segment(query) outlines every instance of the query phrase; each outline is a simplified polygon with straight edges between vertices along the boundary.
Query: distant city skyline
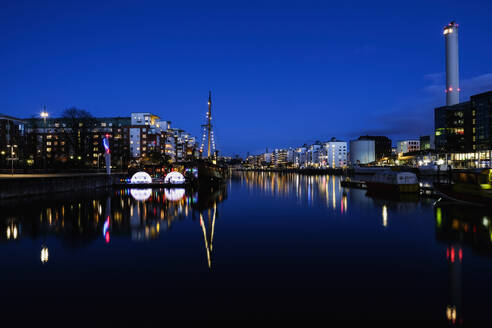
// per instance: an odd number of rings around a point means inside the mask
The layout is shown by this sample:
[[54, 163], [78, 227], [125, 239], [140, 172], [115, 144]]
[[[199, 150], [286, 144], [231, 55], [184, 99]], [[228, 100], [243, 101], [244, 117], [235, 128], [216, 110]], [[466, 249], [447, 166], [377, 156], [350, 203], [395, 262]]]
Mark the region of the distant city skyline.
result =
[[209, 2], [187, 2], [187, 6], [154, 2], [128, 2], [115, 4], [95, 2], [72, 3], [59, 1], [37, 2], [2, 2], [0, 13], [1, 72], [0, 77], [0, 113], [25, 118], [41, 113], [45, 104], [51, 116], [59, 116], [66, 107], [83, 108], [95, 116], [129, 116], [131, 112], [151, 112], [200, 138], [207, 108], [208, 91], [212, 89], [214, 125], [217, 147], [223, 155], [259, 153], [266, 149], [293, 147], [318, 140], [326, 141], [333, 137], [348, 140], [364, 135], [385, 135], [395, 140], [433, 133], [434, 108], [445, 104], [445, 67], [443, 26], [453, 20], [460, 24], [460, 74], [461, 102], [474, 94], [492, 90], [492, 63], [489, 55], [492, 51], [490, 17], [492, 3], [449, 1], [400, 3], [355, 1], [348, 4], [328, 4], [316, 1], [291, 2], [287, 1]]

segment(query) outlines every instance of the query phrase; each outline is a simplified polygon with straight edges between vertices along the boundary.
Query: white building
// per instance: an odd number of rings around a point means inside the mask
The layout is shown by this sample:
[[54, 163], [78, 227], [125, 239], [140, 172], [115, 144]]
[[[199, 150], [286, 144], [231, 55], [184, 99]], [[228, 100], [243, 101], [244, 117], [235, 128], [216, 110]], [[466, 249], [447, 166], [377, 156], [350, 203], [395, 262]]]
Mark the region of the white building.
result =
[[262, 161], [270, 164], [271, 163], [272, 163], [273, 154], [271, 153], [265, 153], [264, 152]]
[[415, 151], [419, 151], [420, 149], [420, 140], [414, 139], [410, 140], [403, 140], [398, 142], [397, 145], [397, 151], [398, 155]]
[[160, 146], [160, 136], [161, 132], [160, 128], [156, 129], [156, 124], [160, 119], [159, 117], [148, 112], [136, 112], [131, 114], [131, 125], [129, 130], [130, 134], [130, 153], [133, 158], [144, 157], [147, 152], [152, 148]]
[[348, 162], [347, 161], [347, 142], [341, 141], [332, 140], [323, 144], [323, 146], [320, 151], [319, 159], [319, 163], [321, 167], [328, 168], [326, 167], [333, 168], [339, 168], [347, 166]]
[[307, 148], [305, 147], [299, 147], [295, 149], [294, 154], [294, 165], [297, 167], [302, 167], [306, 166], [307, 160]]
[[350, 140], [350, 162], [352, 165], [367, 164], [375, 161], [375, 140]]
[[319, 161], [320, 149], [321, 151], [322, 145], [320, 144], [314, 144], [310, 146], [309, 147], [307, 151], [307, 165], [310, 166], [318, 167], [320, 162]]

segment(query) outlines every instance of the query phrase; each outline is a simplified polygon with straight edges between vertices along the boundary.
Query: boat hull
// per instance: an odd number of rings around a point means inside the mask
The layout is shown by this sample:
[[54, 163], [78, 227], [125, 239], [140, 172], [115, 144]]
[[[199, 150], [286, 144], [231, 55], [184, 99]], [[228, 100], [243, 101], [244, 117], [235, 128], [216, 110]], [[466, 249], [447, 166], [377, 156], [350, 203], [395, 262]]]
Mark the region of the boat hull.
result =
[[371, 182], [367, 181], [366, 183], [368, 191], [375, 192], [382, 192], [395, 193], [393, 192], [402, 193], [417, 193], [419, 190], [419, 185], [417, 184], [392, 184], [377, 182]]
[[219, 184], [224, 182], [228, 175], [228, 168], [220, 166], [210, 163], [203, 162], [198, 164], [198, 177], [199, 183], [210, 184]]
[[460, 202], [472, 205], [492, 207], [492, 193], [486, 191], [472, 190], [468, 190], [465, 188], [459, 188], [455, 185], [435, 185], [434, 187], [439, 194], [443, 197], [451, 200]]

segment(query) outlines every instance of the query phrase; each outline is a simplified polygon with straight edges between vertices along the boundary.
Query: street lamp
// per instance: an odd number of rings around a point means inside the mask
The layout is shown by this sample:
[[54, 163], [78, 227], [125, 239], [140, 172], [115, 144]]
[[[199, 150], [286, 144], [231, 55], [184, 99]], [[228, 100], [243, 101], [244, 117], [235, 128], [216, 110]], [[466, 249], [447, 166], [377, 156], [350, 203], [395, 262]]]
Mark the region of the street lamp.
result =
[[15, 145], [7, 145], [7, 147], [11, 149], [11, 153], [10, 158], [8, 158], [6, 159], [11, 161], [11, 174], [14, 175], [14, 170], [13, 166], [14, 160], [18, 160], [18, 155], [17, 157], [13, 157], [17, 154], [14, 152], [14, 148], [16, 148], [19, 146]]
[[43, 168], [47, 167], [46, 166], [46, 128], [46, 120], [49, 115], [47, 111], [46, 110], [46, 106], [44, 106], [44, 109], [40, 114], [44, 121], [44, 135], [43, 146], [44, 150], [43, 161]]

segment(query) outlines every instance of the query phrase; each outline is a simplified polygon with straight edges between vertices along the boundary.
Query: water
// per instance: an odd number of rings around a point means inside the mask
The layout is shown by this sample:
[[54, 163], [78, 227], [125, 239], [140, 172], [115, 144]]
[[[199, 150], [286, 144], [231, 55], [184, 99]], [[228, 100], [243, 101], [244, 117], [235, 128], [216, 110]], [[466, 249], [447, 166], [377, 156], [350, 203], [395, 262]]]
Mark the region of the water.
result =
[[19, 320], [36, 318], [66, 320], [108, 320], [112, 321], [184, 319], [263, 318], [312, 320], [355, 319], [434, 320], [439, 323], [457, 324], [489, 319], [492, 266], [492, 216], [485, 211], [441, 203], [435, 208], [431, 199], [368, 196], [364, 190], [341, 188], [339, 177], [264, 173], [238, 173], [222, 188], [192, 192], [181, 190], [119, 190], [53, 195], [31, 199], [12, 200], [1, 203], [0, 224], [0, 253], [2, 293], [0, 308], [4, 318]]

